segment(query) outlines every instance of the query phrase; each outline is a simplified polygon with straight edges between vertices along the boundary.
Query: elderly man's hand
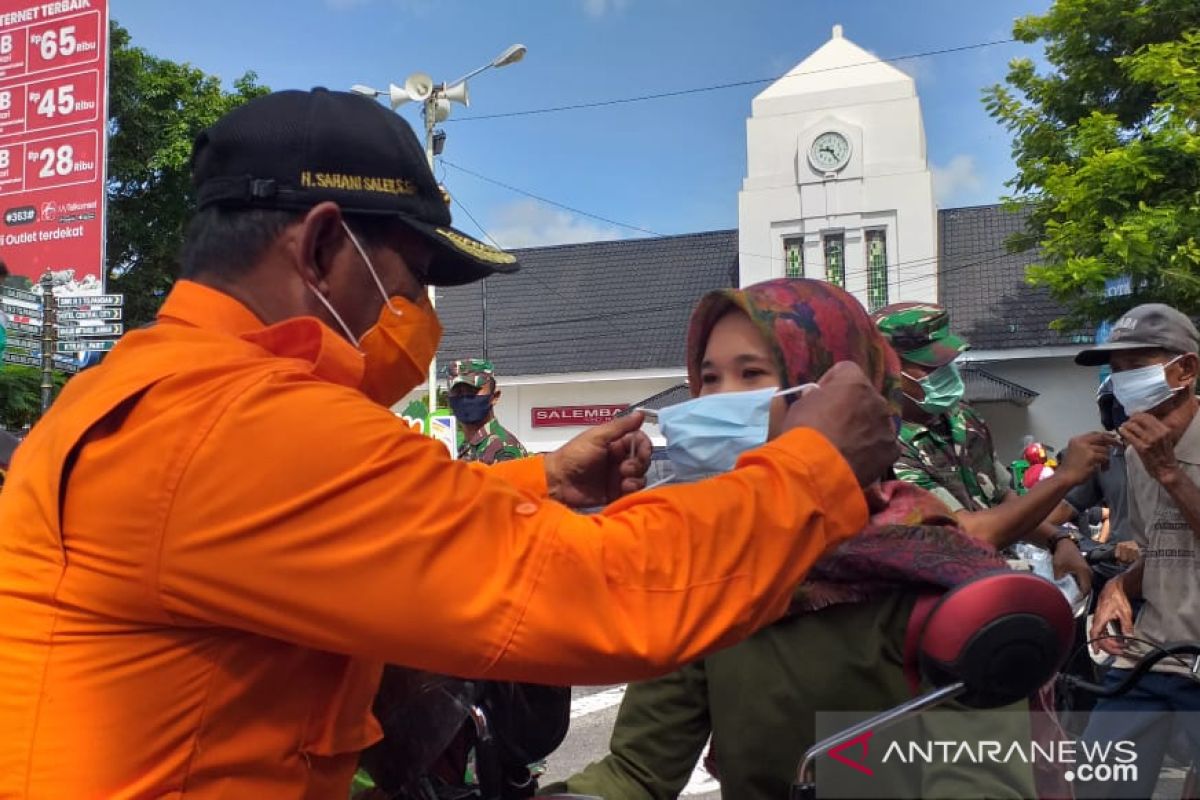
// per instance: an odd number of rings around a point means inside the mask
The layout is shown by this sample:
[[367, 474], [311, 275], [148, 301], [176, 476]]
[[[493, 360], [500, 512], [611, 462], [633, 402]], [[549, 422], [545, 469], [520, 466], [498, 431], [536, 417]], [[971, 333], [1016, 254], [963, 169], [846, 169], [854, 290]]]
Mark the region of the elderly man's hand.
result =
[[625, 495], [644, 488], [646, 472], [649, 466], [652, 448], [649, 437], [640, 430], [645, 416], [640, 413], [634, 413], [593, 428], [573, 438], [559, 449], [545, 456], [545, 466], [550, 497], [568, 506], [582, 508], [606, 505]]

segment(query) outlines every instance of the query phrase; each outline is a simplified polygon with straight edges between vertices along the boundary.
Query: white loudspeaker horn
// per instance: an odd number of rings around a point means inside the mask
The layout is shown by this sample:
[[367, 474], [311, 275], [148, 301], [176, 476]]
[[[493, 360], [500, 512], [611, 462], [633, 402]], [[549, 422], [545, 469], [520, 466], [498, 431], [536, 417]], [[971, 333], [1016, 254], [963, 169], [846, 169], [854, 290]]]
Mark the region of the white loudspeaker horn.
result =
[[392, 110], [396, 110], [401, 105], [411, 100], [403, 87], [391, 82], [388, 94]]
[[434, 87], [432, 78], [427, 74], [418, 72], [409, 76], [402, 87], [392, 84], [389, 91], [391, 106], [393, 110], [406, 101], [423, 102], [431, 96]]
[[446, 88], [442, 94], [448, 100], [459, 103], [465, 106], [469, 106], [469, 100], [467, 83], [464, 81]]

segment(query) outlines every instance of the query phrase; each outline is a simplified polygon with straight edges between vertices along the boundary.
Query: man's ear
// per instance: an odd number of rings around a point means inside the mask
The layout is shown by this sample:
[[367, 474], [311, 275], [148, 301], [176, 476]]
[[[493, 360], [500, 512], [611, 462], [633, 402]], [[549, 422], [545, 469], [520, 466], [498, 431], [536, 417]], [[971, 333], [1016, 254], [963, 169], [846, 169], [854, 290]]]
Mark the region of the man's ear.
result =
[[495, 406], [500, 398], [501, 392], [498, 388], [494, 388], [491, 397], [491, 405]]
[[294, 266], [304, 280], [322, 290], [326, 289], [326, 281], [336, 258], [346, 245], [346, 235], [343, 227], [341, 211], [337, 204], [329, 201], [316, 205], [305, 214], [290, 243]]
[[1179, 383], [1183, 386], [1194, 384], [1200, 371], [1200, 357], [1195, 354], [1186, 354], [1176, 362], [1173, 366], [1178, 376]]

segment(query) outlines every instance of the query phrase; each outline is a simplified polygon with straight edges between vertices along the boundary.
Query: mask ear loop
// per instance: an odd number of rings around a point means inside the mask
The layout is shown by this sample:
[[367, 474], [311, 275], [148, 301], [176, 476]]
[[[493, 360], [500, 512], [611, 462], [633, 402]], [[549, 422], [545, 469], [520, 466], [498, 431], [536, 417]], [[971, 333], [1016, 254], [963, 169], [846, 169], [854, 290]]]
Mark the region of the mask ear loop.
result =
[[777, 392], [773, 397], [784, 397], [789, 406], [809, 391], [820, 389], [819, 384], [814, 382], [810, 382]]
[[396, 316], [403, 316], [403, 311], [393, 306], [391, 299], [384, 288], [370, 259], [356, 236], [342, 218], [341, 224], [352, 244], [362, 259], [378, 289], [388, 310]]
[[350, 330], [348, 326], [329, 300], [323, 296], [319, 290], [309, 282], [307, 287], [327, 309], [342, 329], [349, 341], [357, 348], [359, 345], [359, 341]]

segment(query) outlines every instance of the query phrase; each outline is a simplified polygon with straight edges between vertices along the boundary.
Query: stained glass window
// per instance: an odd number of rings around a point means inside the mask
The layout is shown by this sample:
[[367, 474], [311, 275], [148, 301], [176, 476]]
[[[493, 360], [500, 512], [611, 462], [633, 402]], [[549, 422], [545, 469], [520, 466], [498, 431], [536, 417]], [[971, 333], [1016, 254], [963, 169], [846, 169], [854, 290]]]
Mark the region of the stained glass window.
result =
[[886, 237], [886, 231], [881, 229], [865, 231], [867, 271], [868, 269], [868, 305], [871, 312], [888, 305], [888, 279]]
[[833, 285], [844, 288], [845, 284], [845, 268], [844, 233], [831, 233], [825, 235], [823, 239], [826, 274], [826, 280]]
[[803, 250], [803, 239], [799, 237], [784, 239], [785, 267], [785, 277], [792, 278], [804, 278]]

